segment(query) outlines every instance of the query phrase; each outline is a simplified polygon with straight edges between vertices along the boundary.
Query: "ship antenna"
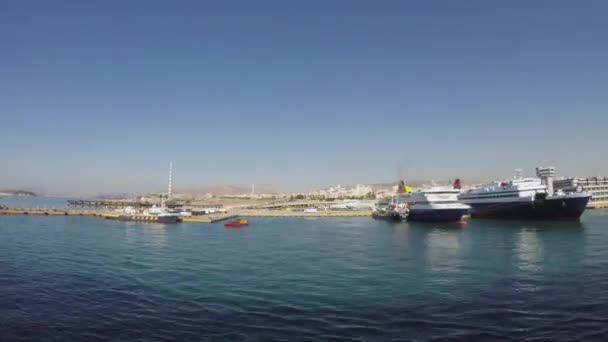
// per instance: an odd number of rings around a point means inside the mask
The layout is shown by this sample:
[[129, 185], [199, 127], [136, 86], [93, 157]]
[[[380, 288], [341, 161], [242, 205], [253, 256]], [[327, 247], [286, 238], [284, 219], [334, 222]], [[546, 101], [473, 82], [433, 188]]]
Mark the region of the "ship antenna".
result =
[[172, 194], [172, 161], [170, 161], [169, 164], [169, 173], [168, 188], [167, 199], [170, 199]]
[[523, 174], [523, 169], [519, 168], [518, 168], [516, 169], [515, 170], [515, 177], [513, 178], [517, 179], [521, 179]]

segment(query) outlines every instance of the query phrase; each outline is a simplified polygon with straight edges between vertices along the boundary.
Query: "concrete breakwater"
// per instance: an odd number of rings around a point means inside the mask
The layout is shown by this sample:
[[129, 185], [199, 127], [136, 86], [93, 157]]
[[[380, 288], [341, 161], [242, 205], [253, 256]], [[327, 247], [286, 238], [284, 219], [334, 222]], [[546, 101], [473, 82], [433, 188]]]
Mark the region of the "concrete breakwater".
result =
[[277, 218], [282, 217], [314, 217], [321, 218], [344, 217], [371, 217], [371, 211], [324, 211], [312, 212], [296, 211], [274, 210], [239, 210], [238, 212], [239, 216], [248, 217], [266, 217], [270, 218], [275, 217]]
[[[118, 219], [119, 214], [115, 212], [103, 212], [88, 210], [67, 210], [49, 209], [27, 208], [12, 208], [2, 207], [0, 210], [0, 215], [26, 215], [49, 216], [82, 216], [97, 217], [109, 219]], [[235, 214], [214, 214], [216, 215], [193, 216], [183, 218], [181, 221], [185, 223], [214, 223], [237, 217]]]
[[[239, 210], [226, 213], [193, 216], [181, 218], [181, 221], [185, 223], [213, 223], [235, 218], [239, 217], [260, 218], [312, 217], [323, 218], [356, 217], [371, 217], [371, 211], [325, 211], [311, 212], [278, 210]], [[14, 208], [0, 207], [0, 215], [28, 215], [51, 216], [84, 216], [97, 217], [109, 219], [117, 219], [119, 215], [117, 212], [104, 212], [89, 210], [69, 210], [49, 209], [27, 208]]]

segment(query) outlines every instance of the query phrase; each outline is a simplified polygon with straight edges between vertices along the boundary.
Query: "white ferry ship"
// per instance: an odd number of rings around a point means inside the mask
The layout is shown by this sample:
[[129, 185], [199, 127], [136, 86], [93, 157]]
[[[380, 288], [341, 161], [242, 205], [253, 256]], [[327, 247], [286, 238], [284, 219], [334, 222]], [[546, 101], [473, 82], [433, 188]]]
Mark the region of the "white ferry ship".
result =
[[478, 218], [523, 219], [579, 219], [584, 211], [591, 196], [579, 187], [576, 191], [568, 192], [561, 190], [553, 192], [553, 176], [555, 172], [555, 167], [540, 167], [536, 169], [538, 178], [523, 178], [520, 170], [516, 170], [517, 174], [512, 180], [505, 182], [496, 182], [484, 185], [461, 193], [458, 200], [471, 206], [471, 217]]
[[409, 192], [401, 193], [398, 197], [398, 203], [405, 203], [409, 211], [407, 215], [407, 220], [416, 222], [455, 222], [459, 221], [469, 212], [470, 206], [459, 202], [458, 197], [460, 193], [459, 186], [452, 187], [448, 186], [437, 186], [415, 192]]

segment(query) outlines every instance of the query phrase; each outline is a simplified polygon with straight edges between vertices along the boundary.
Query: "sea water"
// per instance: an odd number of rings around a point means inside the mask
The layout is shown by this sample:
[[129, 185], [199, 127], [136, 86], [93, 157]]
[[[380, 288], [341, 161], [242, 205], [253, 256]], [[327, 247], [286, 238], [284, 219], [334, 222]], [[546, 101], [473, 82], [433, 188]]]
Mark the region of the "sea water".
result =
[[492, 340], [538, 338], [550, 340], [607, 340], [608, 328], [608, 211], [587, 211], [579, 222], [542, 222], [471, 220], [463, 224], [417, 224], [381, 222], [366, 218], [288, 219], [250, 219], [250, 226], [243, 229], [225, 229], [222, 224], [183, 224], [167, 225], [121, 222], [90, 217], [0, 216], [0, 340], [91, 341], [100, 340], [304, 340], [317, 341], [340, 340], [427, 340], [439, 338]]

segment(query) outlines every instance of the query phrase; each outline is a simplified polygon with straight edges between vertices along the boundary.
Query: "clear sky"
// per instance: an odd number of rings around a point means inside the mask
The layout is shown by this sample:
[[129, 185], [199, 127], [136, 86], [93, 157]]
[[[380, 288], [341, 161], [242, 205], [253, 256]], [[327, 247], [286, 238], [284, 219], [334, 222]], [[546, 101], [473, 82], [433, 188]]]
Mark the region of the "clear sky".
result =
[[175, 188], [221, 184], [271, 186], [288, 191], [328, 185], [393, 181], [399, 176], [416, 179], [460, 177], [466, 179], [510, 177], [514, 168], [523, 167], [530, 176], [535, 165], [555, 165], [560, 175], [606, 175], [608, 170], [608, 2], [604, 1], [216, 1], [53, 1], [1, 0], [0, 5], [0, 186], [42, 189], [57, 193], [74, 193], [159, 190], [165, 188], [169, 160], [174, 162]]

